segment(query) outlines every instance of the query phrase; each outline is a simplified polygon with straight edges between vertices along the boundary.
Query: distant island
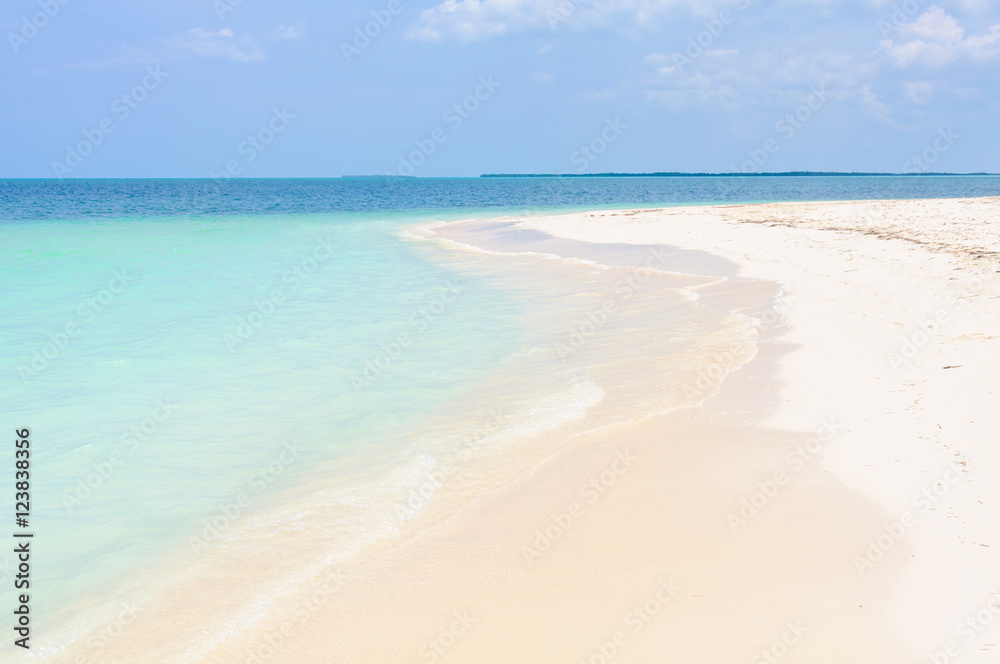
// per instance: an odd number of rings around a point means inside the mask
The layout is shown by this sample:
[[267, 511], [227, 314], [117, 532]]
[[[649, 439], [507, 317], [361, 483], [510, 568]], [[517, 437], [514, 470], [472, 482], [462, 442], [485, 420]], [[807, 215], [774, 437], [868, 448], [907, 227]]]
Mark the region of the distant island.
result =
[[629, 177], [799, 177], [818, 176], [871, 177], [875, 176], [884, 177], [917, 176], [991, 176], [999, 174], [982, 172], [970, 173], [954, 173], [938, 172], [916, 173], [889, 173], [793, 171], [789, 172], [758, 172], [748, 173], [738, 172], [716, 173], [653, 172], [649, 173], [620, 173], [610, 172], [606, 173], [560, 174], [481, 174], [482, 178], [498, 177], [543, 178]]

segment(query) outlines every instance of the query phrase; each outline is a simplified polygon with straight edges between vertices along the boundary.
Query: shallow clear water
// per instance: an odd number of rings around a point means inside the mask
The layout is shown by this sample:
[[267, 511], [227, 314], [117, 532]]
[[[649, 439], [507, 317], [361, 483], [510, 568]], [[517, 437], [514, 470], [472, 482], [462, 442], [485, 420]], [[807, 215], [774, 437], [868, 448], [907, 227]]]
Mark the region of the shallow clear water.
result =
[[[131, 564], [153, 556], [180, 533], [190, 532], [240, 492], [289, 483], [311, 466], [357, 446], [387, 440], [387, 431], [432, 408], [485, 373], [517, 339], [516, 307], [502, 296], [420, 259], [411, 245], [393, 236], [397, 224], [348, 218], [277, 217], [25, 224], [3, 228], [3, 315], [0, 397], [8, 427], [30, 426], [34, 442], [33, 527], [44, 539], [36, 554], [40, 613], [57, 587], [62, 598], [106, 581]], [[365, 377], [366, 362], [384, 364], [382, 343], [395, 355], [375, 379], [356, 391], [352, 378]], [[268, 466], [294, 438], [302, 449], [293, 463]], [[392, 345], [400, 334], [409, 334], [409, 346], [397, 353]]]

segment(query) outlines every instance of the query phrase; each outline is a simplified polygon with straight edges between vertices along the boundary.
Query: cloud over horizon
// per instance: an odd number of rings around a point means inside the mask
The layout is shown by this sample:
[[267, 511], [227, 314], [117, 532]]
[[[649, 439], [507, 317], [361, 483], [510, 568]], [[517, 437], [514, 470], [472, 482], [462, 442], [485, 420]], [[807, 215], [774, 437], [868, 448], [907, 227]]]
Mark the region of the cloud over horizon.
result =
[[928, 11], [918, 17], [915, 21], [898, 26], [898, 39], [884, 39], [879, 46], [897, 68], [905, 69], [915, 65], [931, 69], [939, 69], [951, 64], [964, 57], [981, 62], [994, 60], [1000, 56], [1000, 24], [991, 26], [986, 34], [965, 37], [965, 29], [960, 26], [954, 17], [938, 6], [931, 6]]

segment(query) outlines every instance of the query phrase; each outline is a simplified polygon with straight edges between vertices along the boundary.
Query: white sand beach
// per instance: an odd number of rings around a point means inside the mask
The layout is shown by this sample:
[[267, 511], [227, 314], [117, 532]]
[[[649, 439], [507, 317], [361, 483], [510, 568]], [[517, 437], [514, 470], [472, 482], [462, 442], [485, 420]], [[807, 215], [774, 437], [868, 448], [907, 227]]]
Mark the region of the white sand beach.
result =
[[[955, 643], [960, 648], [948, 661], [993, 662], [1000, 651], [996, 624], [958, 634], [956, 626], [1000, 599], [1000, 403], [1000, 199], [794, 203], [663, 209], [632, 214], [613, 212], [529, 219], [522, 224], [558, 236], [594, 242], [662, 243], [727, 257], [741, 265], [740, 276], [781, 282], [789, 303], [788, 330], [781, 340], [795, 346], [777, 365], [781, 399], [762, 425], [807, 431], [825, 416], [836, 415], [849, 429], [822, 448], [822, 470], [877, 503], [893, 523], [910, 512], [916, 523], [873, 569], [859, 563], [867, 575], [879, 572], [879, 565], [894, 566], [891, 597], [871, 627], [884, 620], [908, 656], [921, 661]], [[948, 478], [949, 461], [963, 471], [957, 484], [934, 484]], [[857, 553], [867, 558], [868, 544], [857, 542]], [[913, 498], [930, 487], [932, 498]], [[839, 661], [833, 653], [813, 661]]]
[[[670, 246], [673, 270], [722, 277], [690, 286], [704, 301], [736, 302], [766, 285], [778, 298], [747, 313], [758, 319], [758, 351], [744, 366], [724, 354], [706, 370], [716, 378], [732, 371], [700, 404], [582, 433], [527, 474], [468, 501], [448, 518], [422, 529], [415, 527], [289, 593], [321, 600], [266, 606], [259, 634], [217, 638], [197, 662], [579, 662], [818, 663], [995, 662], [1000, 654], [1000, 380], [1000, 199], [765, 204], [591, 212], [492, 221], [503, 237], [481, 233], [481, 247], [495, 251], [517, 231], [588, 261], [603, 253], [625, 256], [622, 245]], [[185, 624], [164, 622], [176, 606], [138, 619], [100, 661], [167, 661], [136, 653], [164, 652]], [[474, 244], [475, 224], [434, 226], [433, 233]]]
[[[448, 523], [356, 569], [364, 582], [343, 587], [343, 603], [316, 618], [275, 660], [304, 661], [336, 642], [337, 661], [618, 662], [992, 662], [1000, 651], [1000, 446], [997, 439], [1000, 338], [1000, 200], [974, 199], [745, 205], [580, 213], [519, 219], [515, 227], [587, 243], [661, 245], [713, 254], [737, 263], [740, 277], [781, 283], [784, 325], [763, 338], [758, 358], [728, 377], [721, 392], [694, 411], [654, 417], [580, 441], [552, 459], [535, 474], [477, 501]], [[524, 547], [553, 523], [561, 533], [542, 556], [526, 565]], [[580, 499], [592, 478], [611, 478], [593, 505]], [[615, 458], [622, 450], [635, 457], [628, 469]], [[835, 436], [822, 435], [823, 422], [836, 424]], [[731, 529], [727, 515], [750, 518]], [[740, 513], [743, 498], [760, 507]]]

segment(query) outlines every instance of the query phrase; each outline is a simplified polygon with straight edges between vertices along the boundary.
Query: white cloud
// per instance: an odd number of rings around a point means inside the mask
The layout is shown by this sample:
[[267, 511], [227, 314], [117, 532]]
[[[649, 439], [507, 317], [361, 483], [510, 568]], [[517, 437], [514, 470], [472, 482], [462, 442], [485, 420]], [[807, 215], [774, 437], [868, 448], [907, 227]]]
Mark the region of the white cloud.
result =
[[551, 85], [555, 81], [556, 77], [552, 73], [539, 72], [531, 75], [531, 80], [535, 82], [540, 83]]
[[945, 67], [963, 57], [984, 61], [993, 59], [1000, 55], [1000, 25], [993, 25], [986, 35], [965, 37], [965, 31], [952, 16], [939, 7], [933, 6], [911, 23], [905, 23], [899, 26], [898, 42], [888, 38], [880, 42], [880, 49], [897, 68], [907, 68], [915, 64], [934, 69]]
[[686, 107], [698, 107], [708, 111], [737, 111], [740, 107], [738, 93], [729, 85], [716, 85], [705, 77], [701, 80], [692, 80], [686, 89], [662, 90], [648, 90], [645, 94], [647, 101], [660, 104], [671, 110], [679, 110]]
[[734, 57], [739, 55], [739, 51], [735, 49], [709, 49], [704, 52], [704, 56], [710, 58], [721, 58]]
[[440, 41], [450, 36], [464, 42], [502, 35], [514, 30], [540, 24], [537, 0], [446, 0], [441, 5], [422, 11], [416, 25], [408, 31], [407, 36], [422, 41]]
[[931, 83], [919, 81], [905, 83], [905, 88], [907, 96], [917, 105], [924, 105], [932, 98], [934, 91], [934, 87]]
[[869, 112], [882, 121], [893, 125], [891, 112], [888, 106], [878, 99], [877, 95], [873, 92], [873, 88], [872, 84], [866, 84], [860, 88], [861, 96], [861, 103]]
[[304, 21], [292, 26], [279, 25], [275, 33], [271, 38], [275, 40], [296, 40], [301, 39], [304, 33], [305, 23]]
[[928, 11], [920, 16], [913, 23], [900, 25], [900, 36], [913, 36], [932, 41], [943, 42], [960, 41], [964, 34], [964, 29], [957, 25], [957, 21], [940, 7], [932, 6]]
[[[839, 52], [798, 53], [790, 49], [773, 52], [748, 53], [731, 49], [718, 49], [680, 67], [672, 54], [654, 53], [645, 56], [643, 74], [630, 80], [646, 101], [677, 111], [683, 110], [710, 113], [740, 113], [753, 118], [757, 113], [772, 114], [776, 117], [805, 103], [819, 90], [840, 113], [860, 114], [897, 129], [908, 129], [906, 110], [913, 111], [913, 104], [925, 104], [934, 96], [936, 83], [922, 82], [885, 81], [877, 61]], [[894, 92], [887, 98], [880, 97], [875, 90], [888, 87]]]
[[735, 49], [707, 49], [698, 60], [685, 62], [672, 53], [650, 53], [643, 59], [644, 69], [638, 76], [633, 76], [629, 84], [642, 90], [646, 100], [662, 103], [675, 110], [685, 107], [710, 112], [759, 107], [780, 108], [799, 105], [814, 86], [825, 85], [837, 99], [850, 97], [849, 90], [858, 90], [876, 68], [852, 56], [825, 51], [812, 54], [760, 52], [750, 53]]
[[[441, 41], [449, 38], [464, 42], [469, 42], [534, 29], [557, 30], [565, 26], [606, 28], [617, 23], [618, 28], [631, 34], [637, 29], [649, 27], [658, 15], [674, 7], [686, 8], [700, 15], [708, 15], [714, 7], [733, 7], [731, 0], [446, 0], [437, 6], [423, 11], [416, 24], [406, 33], [409, 38], [425, 41]], [[614, 16], [620, 16], [624, 21], [611, 21]]]
[[235, 34], [231, 28], [224, 28], [216, 32], [196, 28], [188, 30], [185, 34], [167, 41], [168, 45], [194, 55], [206, 57], [223, 57], [242, 63], [247, 63], [263, 60], [265, 56], [258, 46], [255, 39], [249, 35], [239, 36]]
[[1000, 24], [991, 27], [990, 32], [985, 35], [969, 37], [963, 42], [963, 46], [972, 57], [981, 60], [988, 60], [995, 59], [1000, 53]]

